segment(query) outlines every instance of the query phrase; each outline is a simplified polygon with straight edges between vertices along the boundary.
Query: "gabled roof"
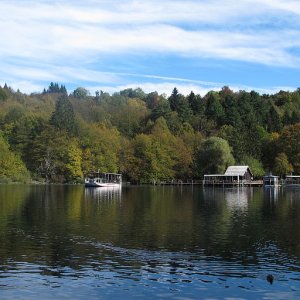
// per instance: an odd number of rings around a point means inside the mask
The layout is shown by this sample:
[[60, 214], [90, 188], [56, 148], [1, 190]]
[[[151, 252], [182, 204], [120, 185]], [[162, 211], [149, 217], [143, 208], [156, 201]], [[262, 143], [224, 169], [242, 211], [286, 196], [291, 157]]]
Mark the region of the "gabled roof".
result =
[[224, 175], [229, 176], [244, 176], [247, 171], [251, 174], [251, 177], [253, 177], [253, 174], [250, 169], [249, 166], [229, 166], [226, 171]]

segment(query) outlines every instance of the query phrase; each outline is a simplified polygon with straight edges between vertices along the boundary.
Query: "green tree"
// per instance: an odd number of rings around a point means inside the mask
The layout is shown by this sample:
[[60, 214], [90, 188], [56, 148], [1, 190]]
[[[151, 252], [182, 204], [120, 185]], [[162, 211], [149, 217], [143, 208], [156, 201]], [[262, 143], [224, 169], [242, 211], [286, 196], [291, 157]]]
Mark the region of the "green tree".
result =
[[1, 86], [0, 89], [0, 101], [6, 101], [8, 97], [7, 92], [6, 94], [5, 88], [4, 90]]
[[254, 178], [261, 178], [265, 175], [265, 171], [262, 164], [259, 160], [255, 158], [250, 156], [246, 156], [241, 162], [242, 165], [246, 165], [249, 166], [253, 174]]
[[166, 120], [162, 117], [156, 120], [151, 132], [152, 141], [152, 145], [155, 155], [153, 163], [155, 166], [154, 171], [156, 174], [156, 180], [167, 179], [172, 178], [175, 174], [173, 168], [176, 163], [177, 159], [178, 149], [180, 149], [175, 147], [180, 146], [175, 137], [170, 131], [167, 124]]
[[49, 94], [53, 93], [58, 93], [67, 94], [67, 91], [64, 85], [59, 86], [59, 85], [60, 84], [56, 83], [51, 82], [46, 92], [45, 88], [43, 92], [44, 94], [49, 93]]
[[282, 152], [286, 154], [288, 159], [292, 165], [296, 173], [300, 173], [300, 123], [296, 123], [298, 124], [286, 126], [283, 130], [279, 137], [278, 142], [279, 153]]
[[190, 121], [193, 113], [192, 114], [192, 110], [190, 104], [187, 99], [183, 96], [179, 98], [177, 110], [179, 118], [180, 119], [182, 123]]
[[268, 116], [267, 124], [267, 128], [272, 132], [277, 132], [281, 131], [283, 126], [282, 123], [280, 115], [278, 109], [272, 105], [270, 108]]
[[289, 162], [287, 157], [285, 153], [279, 153], [275, 159], [274, 169], [273, 170], [275, 174], [280, 176], [282, 177], [292, 172], [293, 172], [293, 167]]
[[258, 123], [252, 102], [251, 94], [244, 91], [238, 93], [237, 97], [237, 108], [242, 122], [244, 127], [247, 128], [253, 127], [257, 125]]
[[82, 87], [80, 87], [76, 88], [73, 92], [73, 94], [74, 98], [79, 99], [85, 99], [88, 95], [89, 97], [89, 91], [86, 89]]
[[219, 94], [215, 92], [209, 92], [205, 97], [206, 106], [205, 115], [209, 118], [216, 122], [219, 125], [223, 123], [224, 116], [224, 110], [221, 104]]
[[82, 153], [77, 140], [69, 135], [66, 131], [58, 130], [54, 126], [49, 126], [44, 129], [35, 139], [32, 144], [32, 150], [30, 164], [30, 168], [37, 178], [41, 178], [48, 182], [78, 182], [82, 180], [83, 176], [81, 165]]
[[177, 88], [175, 87], [172, 92], [171, 96], [168, 99], [170, 106], [171, 110], [176, 111], [177, 111], [178, 107], [178, 103], [181, 96], [178, 92]]
[[0, 181], [9, 181], [24, 182], [28, 182], [30, 179], [30, 175], [27, 169], [19, 156], [11, 151], [8, 144], [3, 137], [1, 133], [0, 134]]
[[123, 96], [130, 98], [137, 98], [141, 100], [144, 100], [146, 98], [146, 94], [144, 92], [141, 88], [131, 89], [133, 88], [130, 88], [120, 91], [120, 95]]
[[163, 117], [166, 119], [167, 119], [171, 112], [170, 104], [168, 100], [162, 97], [160, 97], [157, 101], [157, 97], [156, 99], [154, 94], [152, 98], [151, 96], [150, 98], [152, 102], [149, 102], [153, 107], [151, 115], [151, 119], [154, 120], [158, 119], [159, 117]]
[[218, 136], [228, 141], [229, 144], [232, 149], [233, 154], [235, 158], [239, 161], [241, 161], [248, 153], [247, 144], [241, 131], [237, 128], [231, 125], [223, 125], [220, 130], [218, 134]]
[[143, 127], [146, 123], [146, 121], [150, 113], [146, 106], [145, 102], [141, 100], [136, 98], [132, 99], [131, 98], [126, 100], [127, 101], [120, 106], [116, 106], [116, 110], [113, 115], [111, 120], [113, 125], [117, 127], [120, 132], [125, 136], [132, 137], [136, 134], [141, 132]]
[[67, 96], [66, 97], [65, 95], [60, 97], [56, 103], [55, 111], [53, 113], [50, 120], [50, 124], [53, 125], [58, 128], [58, 129], [67, 131], [69, 134], [76, 135], [78, 132], [78, 125], [75, 118], [75, 114], [73, 108], [73, 107]]
[[92, 124], [88, 126], [85, 130], [84, 137], [81, 142], [83, 150], [82, 163], [82, 168], [85, 175], [86, 175], [93, 171], [99, 170], [103, 172], [118, 172], [120, 167], [119, 164], [119, 153], [121, 149], [121, 139], [119, 131], [115, 128], [110, 128], [103, 124]]
[[157, 92], [151, 92], [153, 93], [149, 93], [146, 98], [147, 107], [151, 109], [153, 109], [157, 107], [160, 101], [160, 97]]
[[225, 115], [224, 116], [224, 124], [231, 125], [235, 127], [241, 127], [242, 123], [242, 122], [238, 107], [238, 103], [236, 99], [236, 95], [228, 88], [224, 87], [219, 93], [224, 111]]
[[192, 110], [189, 102], [188, 101], [182, 94], [178, 93], [178, 91], [176, 87], [175, 87], [172, 92], [171, 96], [168, 98], [168, 102], [169, 100], [171, 110], [177, 112], [178, 114], [179, 119], [183, 122], [185, 122], [189, 121], [192, 115]]
[[201, 105], [201, 100], [202, 100], [200, 96], [201, 95], [195, 95], [193, 91], [190, 91], [192, 92], [188, 95], [187, 99], [191, 109], [192, 109], [193, 114], [195, 114], [199, 113]]
[[198, 176], [202, 176], [205, 174], [223, 174], [228, 166], [234, 164], [234, 158], [231, 152], [230, 146], [227, 141], [221, 138], [217, 137], [210, 137], [203, 142], [199, 150], [195, 156], [195, 172]]
[[159, 181], [174, 178], [175, 174], [174, 167], [176, 163], [176, 151], [174, 146], [176, 142], [176, 138], [170, 132], [164, 118], [160, 118], [156, 120], [150, 135], [140, 134], [135, 137], [128, 148], [127, 155], [126, 153], [127, 160], [124, 165], [124, 169], [131, 179], [138, 182], [145, 183], [151, 182], [155, 183]]
[[279, 148], [279, 134], [277, 133], [273, 133], [268, 136], [262, 140], [262, 161], [265, 169], [270, 173], [273, 169], [276, 157], [281, 150]]

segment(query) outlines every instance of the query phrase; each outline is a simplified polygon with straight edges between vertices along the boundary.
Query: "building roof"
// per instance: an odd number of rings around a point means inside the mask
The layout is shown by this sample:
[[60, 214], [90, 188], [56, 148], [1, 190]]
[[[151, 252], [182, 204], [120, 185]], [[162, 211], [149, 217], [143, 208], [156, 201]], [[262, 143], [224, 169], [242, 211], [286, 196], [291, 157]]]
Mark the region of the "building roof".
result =
[[251, 174], [251, 177], [253, 177], [253, 174], [250, 169], [249, 166], [229, 166], [226, 171], [224, 175], [229, 176], [244, 176], [247, 171]]
[[279, 178], [279, 176], [270, 174], [268, 175], [264, 175], [263, 178]]

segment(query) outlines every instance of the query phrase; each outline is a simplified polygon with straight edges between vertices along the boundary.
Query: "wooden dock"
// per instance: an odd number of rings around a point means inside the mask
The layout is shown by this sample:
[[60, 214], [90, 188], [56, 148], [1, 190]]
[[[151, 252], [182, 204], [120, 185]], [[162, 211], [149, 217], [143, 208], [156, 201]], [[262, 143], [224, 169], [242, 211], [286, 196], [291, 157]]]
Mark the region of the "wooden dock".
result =
[[227, 181], [208, 181], [210, 182], [203, 180], [185, 180], [187, 181], [179, 180], [172, 180], [168, 181], [162, 181], [158, 183], [155, 184], [158, 185], [197, 185], [223, 187], [233, 187], [244, 186], [255, 187], [259, 187], [263, 186], [263, 182], [262, 180], [248, 181], [241, 181], [237, 182]]
[[162, 181], [156, 184], [159, 185], [203, 185], [203, 180], [184, 180], [186, 181], [182, 180], [171, 180], [167, 181]]
[[206, 181], [202, 184], [205, 186], [210, 186], [227, 187], [244, 187], [242, 186], [249, 187], [262, 187], [263, 185], [263, 181], [261, 180], [257, 180], [253, 181], [234, 181], [236, 182], [228, 181]]

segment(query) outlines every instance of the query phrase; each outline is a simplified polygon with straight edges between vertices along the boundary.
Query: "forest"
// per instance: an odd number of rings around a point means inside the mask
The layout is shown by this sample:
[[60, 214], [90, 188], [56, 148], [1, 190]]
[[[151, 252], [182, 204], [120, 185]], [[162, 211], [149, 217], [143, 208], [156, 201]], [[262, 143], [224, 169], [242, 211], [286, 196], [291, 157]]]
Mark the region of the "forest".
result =
[[140, 88], [123, 90], [113, 95], [99, 90], [93, 95], [83, 87], [79, 87], [69, 94], [65, 86], [57, 83], [51, 83], [40, 93], [33, 93], [29, 95], [14, 90], [6, 84], [0, 87], [0, 182], [82, 183], [85, 175], [93, 171], [112, 172], [122, 172], [123, 179], [132, 183], [157, 183], [168, 180], [179, 180], [201, 179], [204, 174], [223, 173], [228, 165], [249, 165], [255, 177], [259, 178], [268, 172], [284, 177], [288, 173], [300, 174], [300, 88], [292, 92], [282, 91], [272, 95], [243, 91], [235, 92], [225, 86], [219, 91], [211, 91], [202, 96], [192, 92], [186, 96], [180, 93], [175, 86], [169, 97], [154, 92], [146, 93]]

